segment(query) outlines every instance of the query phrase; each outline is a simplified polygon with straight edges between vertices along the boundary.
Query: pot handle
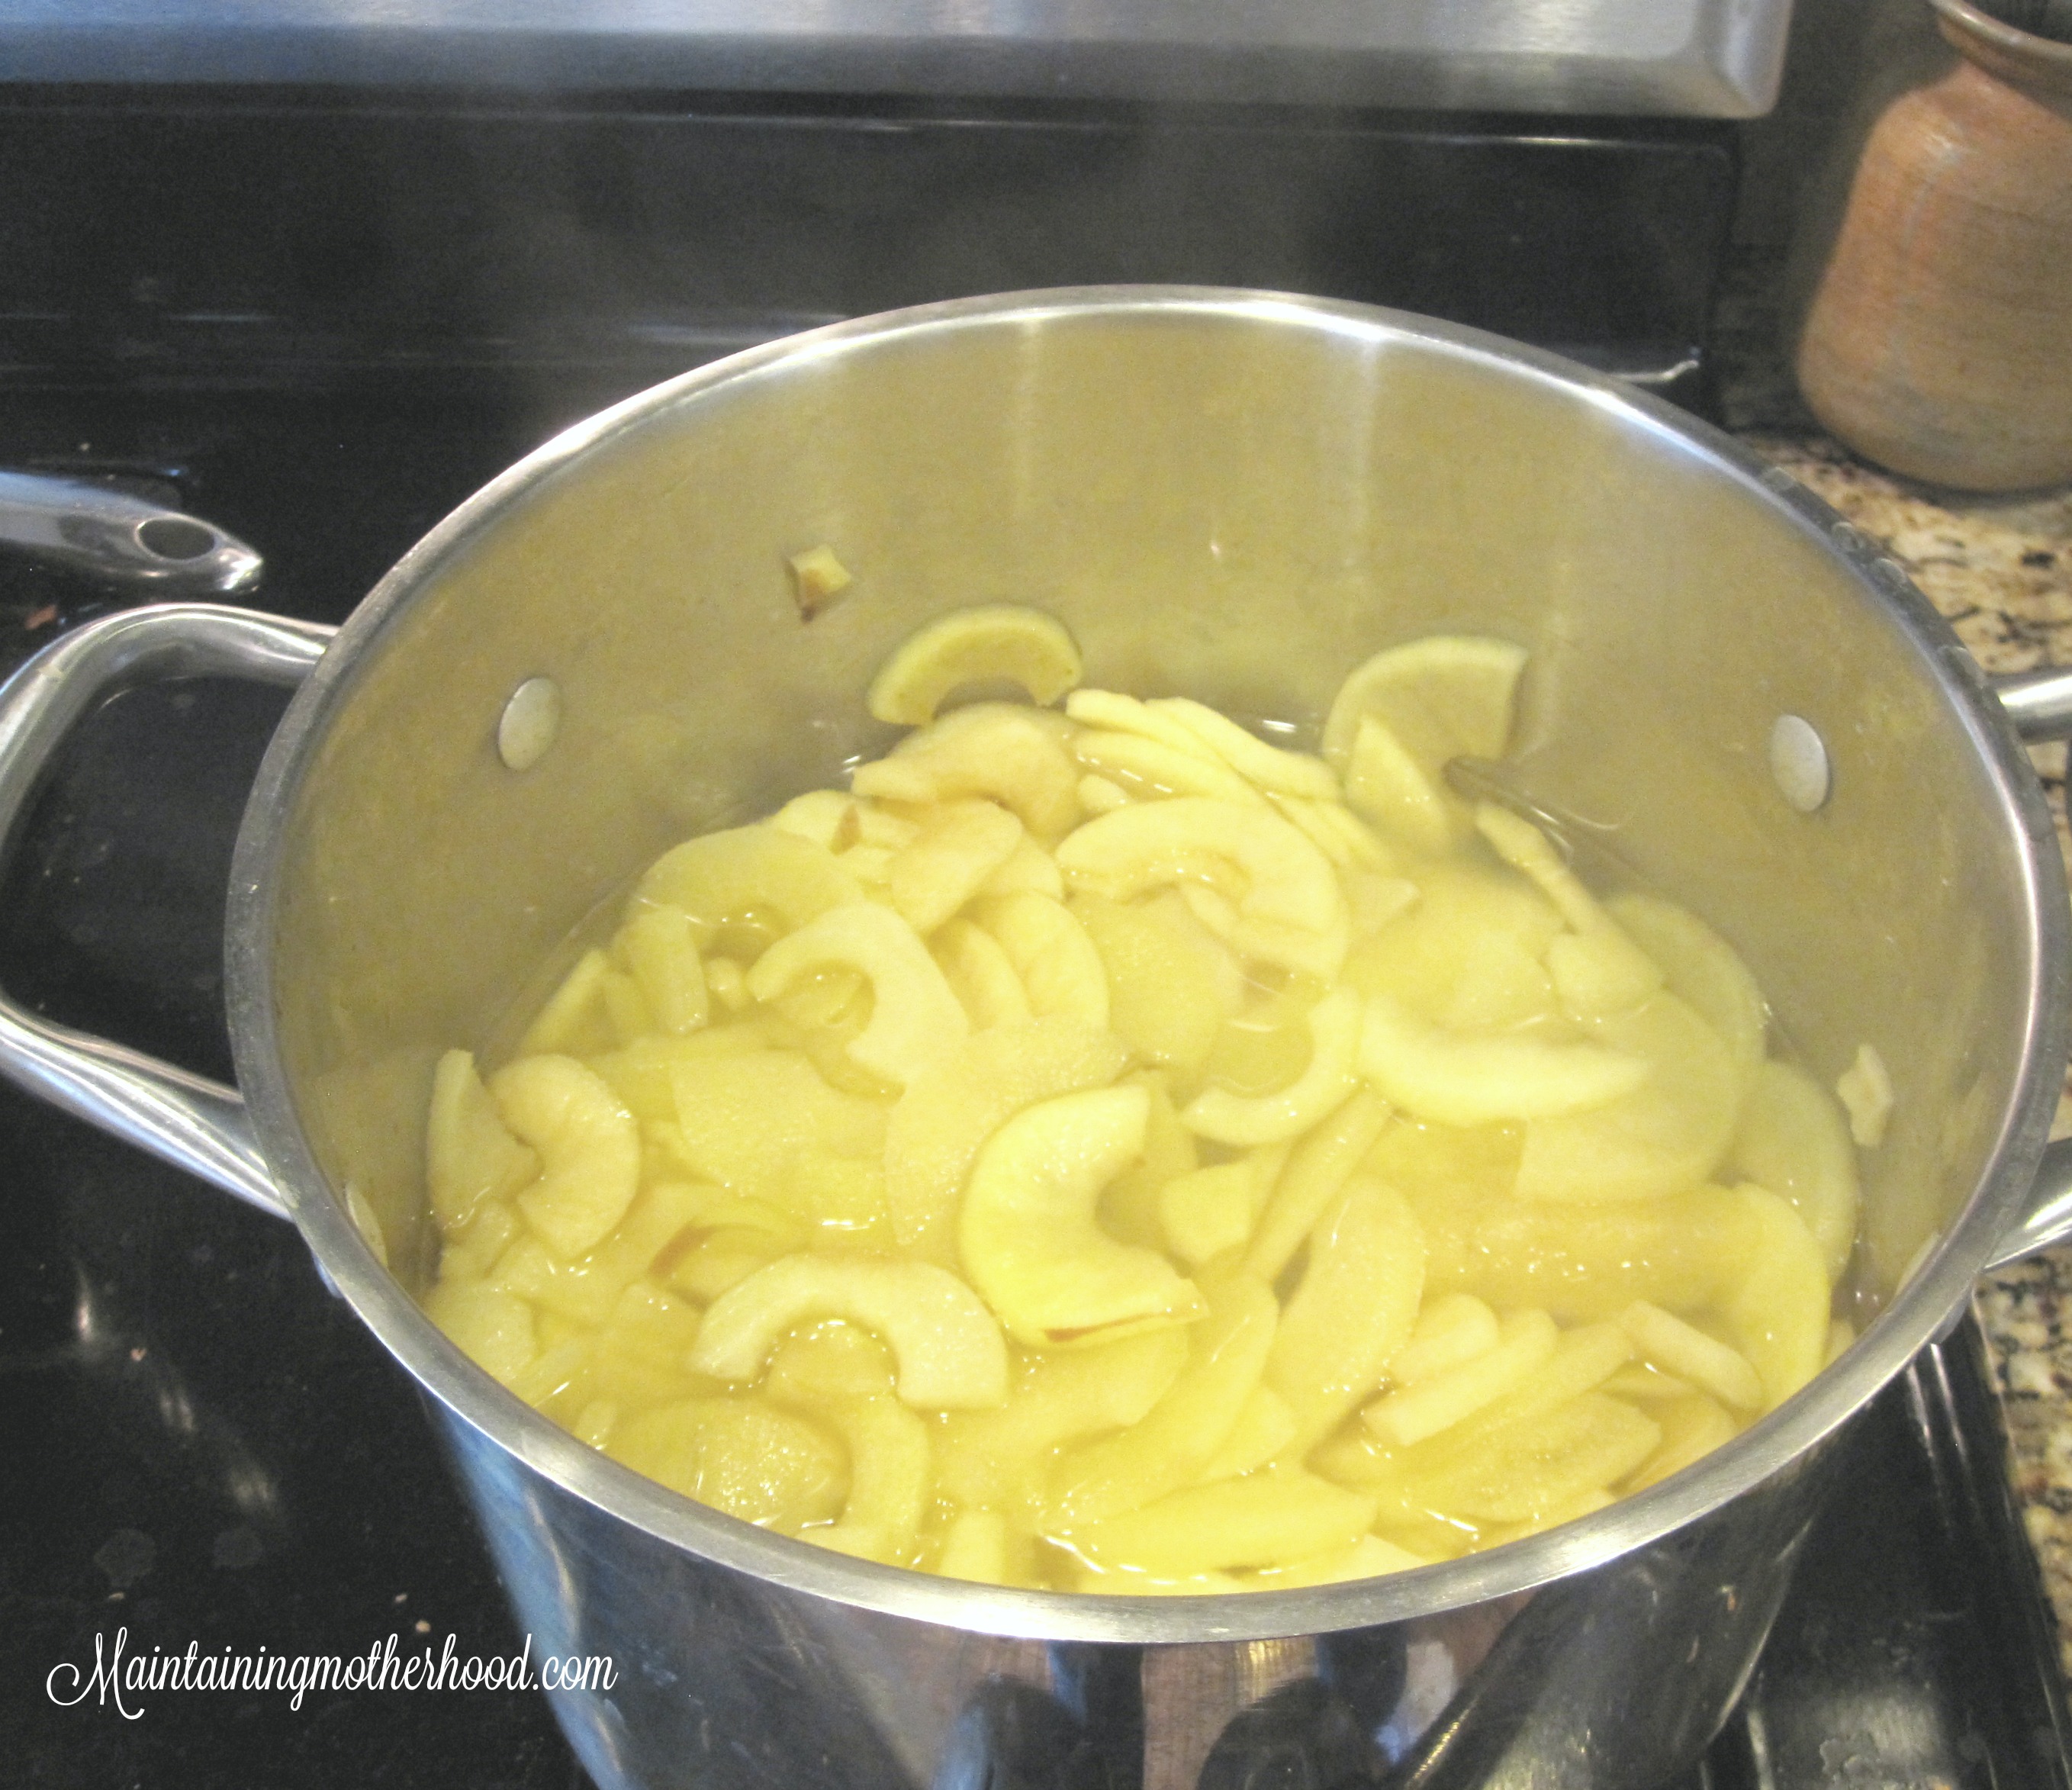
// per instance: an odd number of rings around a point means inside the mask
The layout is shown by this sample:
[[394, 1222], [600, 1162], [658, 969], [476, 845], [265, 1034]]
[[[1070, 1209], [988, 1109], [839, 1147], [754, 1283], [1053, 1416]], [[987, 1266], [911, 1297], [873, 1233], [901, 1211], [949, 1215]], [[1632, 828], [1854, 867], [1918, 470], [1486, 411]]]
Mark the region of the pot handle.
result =
[[[0, 687], [0, 849], [3, 849], [47, 763], [72, 724], [92, 705], [119, 690], [146, 682], [216, 676], [294, 686], [310, 673], [335, 630], [330, 628], [215, 604], [158, 605], [113, 614], [80, 627], [29, 660]], [[235, 1089], [116, 1043], [54, 1023], [31, 1013], [0, 990], [0, 1072], [26, 1090], [281, 1218], [290, 1216], [255, 1142], [243, 1100]]]
[[105, 486], [51, 475], [0, 471], [0, 546], [18, 549], [98, 581], [162, 598], [225, 597], [248, 592], [261, 574], [262, 558], [254, 549], [212, 524]]
[[[2072, 1237], [2072, 1138], [2055, 1141], [2046, 1146], [2032, 1189], [2029, 1208], [2020, 1224], [2001, 1240], [1987, 1268], [1997, 1269]], [[1988, 680], [2013, 727], [2025, 744], [2072, 739], [2072, 669], [2047, 668]]]

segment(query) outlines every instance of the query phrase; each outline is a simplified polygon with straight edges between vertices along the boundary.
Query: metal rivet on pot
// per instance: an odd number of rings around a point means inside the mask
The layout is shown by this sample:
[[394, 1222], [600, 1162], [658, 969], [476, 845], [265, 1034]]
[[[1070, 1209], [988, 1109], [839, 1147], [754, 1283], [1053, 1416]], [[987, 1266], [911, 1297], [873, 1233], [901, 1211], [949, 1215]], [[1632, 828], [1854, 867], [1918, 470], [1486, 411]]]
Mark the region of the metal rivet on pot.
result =
[[1786, 714], [1777, 718], [1770, 732], [1769, 757], [1772, 775], [1786, 801], [1796, 811], [1808, 814], [1819, 809], [1827, 799], [1832, 786], [1832, 771], [1827, 751], [1821, 735], [1811, 723], [1798, 715]]
[[562, 704], [559, 687], [550, 677], [541, 676], [527, 680], [514, 691], [504, 706], [497, 730], [497, 748], [505, 766], [516, 772], [525, 772], [541, 759], [553, 743], [561, 723]]

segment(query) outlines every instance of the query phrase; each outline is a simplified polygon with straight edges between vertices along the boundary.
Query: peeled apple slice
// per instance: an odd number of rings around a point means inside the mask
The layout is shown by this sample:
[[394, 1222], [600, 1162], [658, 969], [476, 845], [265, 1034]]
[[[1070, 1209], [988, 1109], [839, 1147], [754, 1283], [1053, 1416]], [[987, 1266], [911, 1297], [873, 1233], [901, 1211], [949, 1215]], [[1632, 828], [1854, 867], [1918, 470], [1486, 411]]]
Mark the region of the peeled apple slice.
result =
[[1326, 761], [1342, 774], [1347, 769], [1361, 718], [1371, 715], [1385, 723], [1418, 763], [1435, 776], [1453, 757], [1500, 758], [1507, 748], [1512, 726], [1516, 685], [1529, 656], [1524, 648], [1492, 636], [1430, 636], [1378, 652], [1352, 673], [1342, 684], [1326, 721], [1321, 747]]
[[1471, 1293], [1501, 1310], [1542, 1305], [1565, 1323], [1616, 1318], [1636, 1298], [1684, 1312], [1709, 1306], [1745, 1273], [1749, 1236], [1746, 1204], [1737, 1192], [1708, 1186], [1649, 1200], [1589, 1206], [1507, 1201], [1485, 1208], [1474, 1228], [1472, 1248], [1433, 1276], [1436, 1283]]
[[984, 1143], [1006, 1120], [1040, 1101], [1112, 1082], [1128, 1064], [1128, 1050], [1119, 1039], [1074, 1018], [1058, 1015], [1021, 1026], [1003, 1026], [972, 1036], [960, 1050], [914, 1079], [893, 1110], [886, 1135], [886, 1192], [895, 1236], [902, 1245], [952, 1260], [955, 1219], [964, 1181]]
[[1039, 611], [1018, 605], [978, 605], [954, 610], [923, 625], [900, 645], [880, 667], [867, 693], [866, 706], [874, 719], [896, 725], [921, 726], [933, 720], [944, 699], [966, 684], [1008, 681], [1020, 685], [1037, 704], [1048, 706], [1076, 685], [1083, 673], [1079, 648], [1062, 623]]
[[1724, 1156], [1738, 1117], [1741, 1077], [1725, 1045], [1686, 1003], [1665, 991], [1630, 1012], [1604, 1020], [1593, 1029], [1601, 1043], [1646, 1065], [1647, 1078], [1617, 1100], [1593, 1109], [1529, 1119], [1516, 1188], [1521, 1200], [1596, 1203], [1652, 1197], [1690, 1187], [1704, 1181]]
[[1401, 844], [1433, 858], [1446, 854], [1465, 829], [1466, 807], [1445, 788], [1439, 767], [1425, 764], [1386, 722], [1371, 714], [1361, 717], [1344, 773], [1347, 805]]
[[911, 1562], [933, 1480], [930, 1426], [892, 1392], [881, 1345], [848, 1325], [833, 1324], [794, 1336], [779, 1348], [770, 1364], [766, 1391], [779, 1404], [794, 1405], [836, 1430], [845, 1446], [849, 1469], [848, 1492], [837, 1522], [814, 1533], [816, 1543], [890, 1565]]
[[1087, 822], [1062, 842], [1056, 855], [1069, 888], [1124, 902], [1170, 884], [1220, 896], [1223, 927], [1207, 920], [1238, 951], [1329, 980], [1335, 979], [1346, 949], [1349, 916], [1333, 865], [1307, 837], [1270, 809], [1202, 797], [1179, 797], [1128, 805]]
[[841, 1446], [814, 1424], [747, 1397], [722, 1397], [693, 1399], [651, 1409], [617, 1427], [607, 1451], [614, 1459], [684, 1495], [750, 1522], [790, 1533], [834, 1517], [847, 1494], [848, 1474]]
[[1510, 1315], [1504, 1321], [1500, 1339], [1482, 1353], [1429, 1376], [1415, 1386], [1401, 1388], [1368, 1405], [1362, 1413], [1363, 1420], [1383, 1442], [1397, 1447], [1413, 1445], [1486, 1407], [1551, 1359], [1557, 1343], [1557, 1327], [1544, 1311], [1531, 1310]]
[[889, 865], [889, 887], [894, 907], [920, 935], [930, 934], [949, 920], [1009, 858], [1024, 837], [1022, 823], [1012, 813], [988, 800], [966, 800], [943, 804], [935, 809], [915, 838], [895, 854]]
[[1237, 1274], [1210, 1289], [1208, 1315], [1192, 1331], [1188, 1364], [1160, 1401], [1131, 1429], [1067, 1455], [1056, 1466], [1052, 1507], [1055, 1520], [1068, 1525], [1096, 1520], [1145, 1504], [1198, 1478], [1235, 1430], [1248, 1398], [1258, 1388], [1279, 1316], [1271, 1288], [1253, 1277]]
[[882, 1150], [887, 1121], [878, 1102], [828, 1086], [805, 1055], [796, 1050], [758, 1050], [680, 1062], [672, 1072], [676, 1127], [669, 1141], [685, 1167], [701, 1179], [717, 1182], [740, 1195], [795, 1209], [799, 1165], [814, 1155], [865, 1162]]
[[832, 908], [863, 899], [861, 887], [826, 847], [765, 823], [695, 837], [665, 854], [644, 874], [635, 889], [630, 908], [664, 905], [682, 910], [690, 920], [697, 944], [702, 950], [723, 925], [751, 917], [793, 931]]
[[1803, 1386], [1825, 1363], [1830, 1331], [1831, 1286], [1822, 1265], [1819, 1246], [1792, 1207], [1772, 1192], [1746, 1184], [1737, 1189], [1745, 1267], [1737, 1287], [1723, 1302], [1729, 1334], [1762, 1381], [1765, 1410], [1773, 1409]]
[[1309, 1130], [1342, 1104], [1355, 1086], [1355, 1069], [1362, 1028], [1363, 1006], [1357, 991], [1343, 986], [1333, 990], [1307, 1015], [1311, 1049], [1308, 1066], [1287, 1085], [1269, 1093], [1247, 1098], [1220, 1086], [1207, 1088], [1182, 1113], [1182, 1122], [1196, 1134], [1227, 1145], [1247, 1146], [1289, 1140]]
[[1507, 1120], [1542, 1121], [1589, 1113], [1632, 1094], [1648, 1078], [1649, 1064], [1638, 1053], [1592, 1043], [1556, 1043], [1519, 1035], [1460, 1035], [1420, 1025], [1392, 999], [1377, 994], [1366, 1003], [1359, 1060], [1361, 1072], [1391, 1103], [1419, 1118], [1466, 1128]]
[[1239, 1009], [1244, 997], [1243, 971], [1234, 958], [1182, 903], [1167, 895], [1145, 905], [1126, 905], [1088, 894], [1074, 897], [1069, 905], [1101, 958], [1110, 991], [1110, 1025], [1148, 1062], [1172, 1067], [1182, 1077], [1196, 1077], [1207, 1064], [1222, 1025]]
[[1030, 889], [985, 899], [973, 904], [972, 918], [997, 941], [1023, 985], [1030, 1010], [1035, 1017], [1071, 1016], [1098, 1029], [1108, 1027], [1111, 996], [1106, 971], [1098, 951], [1083, 928], [1062, 903]]
[[1624, 1013], [1640, 1005], [1665, 982], [1663, 968], [1624, 933], [1565, 862], [1551, 840], [1533, 823], [1494, 803], [1482, 802], [1474, 810], [1474, 825], [1499, 856], [1533, 881], [1573, 929], [1549, 942], [1545, 959], [1564, 1011], [1580, 1021]]
[[709, 994], [695, 940], [694, 924], [684, 911], [658, 903], [637, 911], [622, 930], [618, 941], [647, 1010], [660, 1031], [673, 1035], [684, 1035], [705, 1025], [709, 1016]]
[[871, 982], [874, 997], [873, 1014], [863, 1031], [847, 1045], [848, 1055], [860, 1066], [902, 1088], [927, 1067], [955, 1049], [970, 1031], [965, 1010], [919, 937], [900, 916], [874, 903], [865, 901], [833, 909], [767, 948], [749, 973], [748, 988], [758, 1001], [769, 1002], [810, 970], [838, 965], [857, 970]]
[[[1372, 1525], [1378, 1500], [1344, 1489], [1298, 1468], [1219, 1480], [1176, 1492], [1141, 1508], [1058, 1531], [1058, 1537], [1092, 1564], [1111, 1573], [1147, 1574], [1157, 1578], [1185, 1579], [1219, 1570], [1289, 1566], [1322, 1554], [1354, 1547]], [[1123, 1592], [1134, 1588], [1125, 1581], [1096, 1581], [1097, 1588]]]
[[1027, 1023], [1032, 1017], [1026, 987], [1000, 942], [972, 922], [959, 917], [945, 924], [931, 940], [931, 952], [965, 1010], [973, 1031]]
[[1149, 1098], [1141, 1087], [1125, 1086], [1067, 1095], [1034, 1105], [1004, 1124], [978, 1154], [958, 1221], [960, 1255], [968, 1278], [1010, 1335], [1030, 1347], [1054, 1347], [1193, 1321], [1203, 1309], [1195, 1286], [1153, 1249], [1118, 1241], [1098, 1228], [1094, 1216], [1102, 1188], [1142, 1153]]
[[1196, 796], [1235, 801], [1243, 805], [1262, 805], [1259, 791], [1202, 746], [1184, 747], [1140, 733], [1087, 728], [1072, 742], [1075, 759], [1088, 773], [1101, 776], [1124, 788], [1150, 794]]
[[1266, 1381], [1287, 1403], [1295, 1418], [1297, 1442], [1304, 1449], [1320, 1440], [1357, 1403], [1375, 1388], [1389, 1360], [1409, 1339], [1424, 1287], [1426, 1254], [1422, 1230], [1402, 1195], [1378, 1182], [1357, 1175], [1311, 1232], [1308, 1261], [1300, 1282], [1285, 1305], [1265, 1372]]
[[1669, 990], [1689, 1004], [1720, 1036], [1736, 1062], [1751, 1070], [1765, 1060], [1768, 1021], [1768, 1006], [1756, 981], [1737, 953], [1717, 932], [1681, 905], [1657, 896], [1631, 893], [1611, 898], [1605, 905], [1609, 916], [1664, 970]]
[[1336, 802], [1341, 792], [1331, 767], [1313, 757], [1286, 751], [1261, 740], [1219, 711], [1188, 697], [1154, 698], [1146, 707], [1175, 722], [1201, 741], [1219, 759], [1260, 790]]
[[1825, 1269], [1831, 1279], [1839, 1279], [1847, 1266], [1856, 1232], [1859, 1187], [1854, 1150], [1840, 1109], [1828, 1093], [1803, 1072], [1774, 1060], [1757, 1068], [1729, 1157], [1738, 1173], [1790, 1203], [1821, 1247]]
[[427, 1291], [423, 1303], [428, 1316], [468, 1357], [502, 1383], [509, 1384], [532, 1360], [537, 1352], [533, 1311], [524, 1300], [482, 1281], [443, 1279]]
[[1065, 743], [1060, 718], [1014, 704], [985, 702], [957, 709], [902, 741], [890, 757], [859, 765], [851, 784], [857, 795], [918, 804], [974, 796], [989, 797], [1017, 815], [1033, 835], [1049, 843], [1061, 837], [1080, 818], [1076, 790], [1079, 771]]
[[1004, 1403], [1009, 1386], [1008, 1354], [998, 1326], [969, 1287], [949, 1272], [926, 1263], [825, 1254], [797, 1254], [780, 1258], [737, 1284], [709, 1308], [689, 1359], [692, 1370], [739, 1384], [755, 1380], [781, 1336], [798, 1325], [832, 1317], [860, 1323], [886, 1340], [898, 1362], [898, 1396], [921, 1409], [984, 1409]]
[[1505, 1031], [1557, 1012], [1553, 986], [1540, 961], [1564, 926], [1560, 915], [1534, 887], [1503, 870], [1447, 863], [1420, 871], [1416, 900], [1358, 944], [1346, 959], [1344, 978], [1365, 993], [1390, 995], [1423, 1020], [1452, 1031]]
[[536, 1177], [539, 1159], [515, 1138], [503, 1121], [467, 1051], [453, 1050], [443, 1054], [435, 1070], [427, 1131], [427, 1181], [431, 1206], [443, 1232], [451, 1233], [464, 1228], [483, 1202], [508, 1197]]
[[570, 1057], [544, 1055], [520, 1058], [498, 1072], [487, 1085], [504, 1123], [540, 1158], [540, 1177], [516, 1196], [528, 1223], [557, 1253], [566, 1260], [586, 1253], [617, 1225], [633, 1200], [639, 1179], [640, 1151], [638, 1124], [600, 1076]]
[[1598, 1393], [1585, 1392], [1536, 1418], [1510, 1423], [1478, 1438], [1474, 1449], [1441, 1467], [1413, 1472], [1411, 1481], [1415, 1496], [1427, 1507], [1500, 1522], [1523, 1522], [1622, 1479], [1646, 1461], [1663, 1441], [1660, 1426], [1622, 1401]]
[[1141, 1422], [1173, 1385], [1190, 1356], [1190, 1333], [1169, 1328], [1085, 1349], [1027, 1354], [1019, 1364], [1009, 1401], [993, 1410], [954, 1413], [945, 1419], [939, 1437], [938, 1490], [942, 1495], [964, 1504], [1018, 1510], [1041, 1504], [1044, 1489], [1046, 1457], [1063, 1446]]
[[1248, 1241], [1262, 1197], [1258, 1170], [1251, 1158], [1240, 1159], [1180, 1173], [1162, 1184], [1158, 1195], [1160, 1226], [1168, 1249], [1193, 1268], [1227, 1251], [1243, 1246]]

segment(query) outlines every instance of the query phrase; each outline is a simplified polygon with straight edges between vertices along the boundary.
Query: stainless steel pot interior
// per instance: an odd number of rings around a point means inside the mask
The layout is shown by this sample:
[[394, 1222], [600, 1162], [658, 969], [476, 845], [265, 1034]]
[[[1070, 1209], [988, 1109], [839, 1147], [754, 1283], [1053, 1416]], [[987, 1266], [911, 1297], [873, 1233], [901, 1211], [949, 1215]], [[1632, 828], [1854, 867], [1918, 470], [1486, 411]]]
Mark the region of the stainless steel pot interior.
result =
[[[232, 881], [231, 986], [239, 1079], [297, 1217], [335, 1283], [415, 1376], [478, 1431], [568, 1491], [665, 1541], [789, 1587], [923, 1620], [1002, 1634], [1153, 1642], [1325, 1632], [1473, 1603], [1611, 1559], [1775, 1474], [1848, 1415], [1954, 1314], [2025, 1191], [2054, 1101], [2065, 1037], [2062, 876], [2036, 783], [1971, 663], [1921, 599], [1827, 512], [1711, 430], [1564, 362], [1423, 319], [1273, 295], [1161, 289], [1046, 293], [956, 303], [822, 330], [697, 371], [573, 430], [484, 490], [404, 560], [355, 615], [289, 714], [253, 794]], [[1861, 1284], [1885, 1313], [1857, 1346], [1790, 1404], [1692, 1472], [1581, 1523], [1490, 1554], [1370, 1584], [1231, 1599], [1075, 1599], [975, 1587], [861, 1564], [753, 1529], [665, 1492], [579, 1445], [465, 1362], [410, 1301], [432, 1258], [417, 1156], [430, 1065], [444, 1047], [476, 1043], [582, 919], [676, 838], [755, 815], [886, 743], [860, 702], [871, 668], [922, 618], [985, 599], [1033, 603], [1064, 618], [1083, 645], [1090, 681], [1313, 728], [1343, 673], [1380, 646], [1439, 629], [1493, 631], [1531, 648], [1517, 751], [1521, 782], [1610, 842], [1636, 874], [1704, 912], [1753, 962], [1802, 1059], [1830, 1082], [1869, 1041], [1889, 1064], [1898, 1099], [1888, 1139], [1867, 1157]], [[1811, 720], [1832, 755], [1832, 796], [1811, 816], [1786, 804], [1766, 767], [1770, 726], [1785, 712]], [[542, 673], [564, 693], [560, 738], [533, 770], [508, 771], [493, 744], [505, 698]], [[853, 589], [810, 624], [795, 607], [784, 558], [825, 541], [857, 576]], [[345, 1213], [348, 1187], [377, 1214], [395, 1276], [383, 1271]]]

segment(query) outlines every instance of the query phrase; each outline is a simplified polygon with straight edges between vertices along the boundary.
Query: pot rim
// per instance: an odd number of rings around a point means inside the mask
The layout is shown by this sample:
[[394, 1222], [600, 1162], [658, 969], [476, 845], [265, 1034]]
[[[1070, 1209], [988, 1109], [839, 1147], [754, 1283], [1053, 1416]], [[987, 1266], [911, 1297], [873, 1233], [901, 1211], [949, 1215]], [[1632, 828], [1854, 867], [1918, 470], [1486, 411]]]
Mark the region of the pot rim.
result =
[[[1261, 1640], [1403, 1621], [1518, 1593], [1601, 1565], [1660, 1538], [1785, 1469], [1848, 1419], [1961, 1313], [1975, 1276], [2020, 1215], [2057, 1105], [2068, 1030], [2067, 903], [2054, 829], [2032, 768], [1976, 664], [1895, 562], [1810, 492], [1718, 430], [1591, 368], [1483, 331], [1383, 307], [1243, 289], [1149, 286], [1061, 288], [956, 300], [849, 320], [749, 349], [647, 389], [565, 430], [479, 489], [410, 549], [356, 608], [287, 710], [262, 762], [236, 841], [227, 916], [227, 1002], [236, 1068], [261, 1149], [298, 1225], [331, 1285], [422, 1388], [490, 1440], [562, 1489], [694, 1554], [796, 1591], [918, 1621], [1014, 1638], [1148, 1644]], [[2021, 837], [2029, 1008], [2018, 1073], [1984, 1175], [1946, 1237], [1856, 1344], [1785, 1404], [1692, 1467], [1591, 1516], [1487, 1552], [1383, 1578], [1292, 1590], [1162, 1598], [1015, 1590], [870, 1563], [761, 1529], [677, 1494], [606, 1458], [524, 1403], [460, 1353], [377, 1260], [317, 1166], [294, 1111], [276, 1038], [271, 953], [286, 817], [331, 723], [419, 589], [552, 475], [676, 406], [887, 339], [1056, 319], [1159, 314], [1228, 319], [1338, 333], [1371, 344], [1406, 339], [1583, 396], [1734, 480], [1840, 562], [1910, 644], [1988, 771], [2001, 822]]]

